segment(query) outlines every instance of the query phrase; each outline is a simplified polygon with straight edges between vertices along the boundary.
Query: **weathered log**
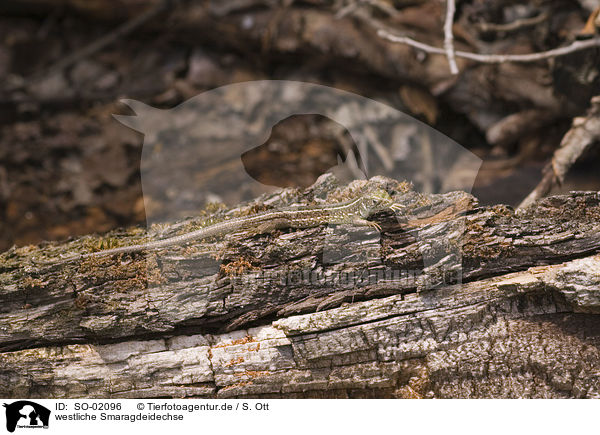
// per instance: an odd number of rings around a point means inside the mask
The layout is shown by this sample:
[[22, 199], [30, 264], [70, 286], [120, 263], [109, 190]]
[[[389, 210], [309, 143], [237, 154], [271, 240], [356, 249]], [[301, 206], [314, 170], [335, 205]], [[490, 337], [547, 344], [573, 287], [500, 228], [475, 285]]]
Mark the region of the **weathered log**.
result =
[[[405, 185], [382, 177], [336, 189], [333, 177], [324, 177], [304, 192], [289, 190], [238, 208], [235, 213], [247, 213], [266, 203], [273, 207], [342, 197], [376, 186], [386, 188], [406, 209], [398, 218], [387, 212], [372, 217], [384, 226], [381, 235], [351, 227], [292, 230], [260, 235], [242, 231], [218, 242], [200, 241], [145, 256], [137, 254], [47, 265], [48, 259], [96, 248], [131, 243], [141, 238], [139, 229], [114, 233], [109, 238], [87, 237], [65, 243], [12, 249], [0, 256], [0, 395], [7, 397], [571, 397], [599, 397], [600, 388], [600, 196], [596, 193], [577, 192], [545, 199], [518, 213], [506, 207], [478, 208], [474, 197], [460, 192], [437, 195], [419, 195]], [[150, 230], [150, 238], [165, 237], [198, 225], [206, 216]], [[449, 262], [458, 240], [462, 254], [462, 273], [445, 276]], [[231, 210], [211, 213], [210, 221], [234, 214]], [[419, 271], [423, 273], [394, 275], [394, 271]], [[323, 279], [307, 278], [312, 272]]]

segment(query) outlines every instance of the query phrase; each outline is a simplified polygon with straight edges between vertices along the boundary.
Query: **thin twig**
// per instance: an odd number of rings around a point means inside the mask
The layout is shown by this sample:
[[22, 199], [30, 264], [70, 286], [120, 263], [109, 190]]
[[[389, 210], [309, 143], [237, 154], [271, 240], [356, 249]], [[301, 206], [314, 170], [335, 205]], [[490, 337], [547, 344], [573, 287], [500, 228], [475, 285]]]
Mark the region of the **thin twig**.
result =
[[[455, 56], [472, 60], [484, 63], [494, 64], [508, 62], [533, 62], [563, 56], [578, 51], [595, 47], [600, 47], [600, 37], [581, 41], [575, 41], [569, 45], [542, 52], [527, 54], [480, 54], [469, 52], [459, 51], [455, 51]], [[395, 35], [383, 29], [378, 29], [378, 36], [393, 42], [402, 43], [419, 49], [425, 52], [432, 54], [446, 55], [446, 50], [426, 44], [415, 40], [408, 37]]]
[[397, 17], [402, 14], [395, 8], [391, 4], [391, 2], [389, 2], [378, 0], [364, 0], [364, 2], [370, 5], [384, 13], [393, 18]]
[[480, 31], [485, 32], [493, 31], [500, 32], [509, 32], [519, 30], [523, 28], [533, 26], [538, 24], [548, 19], [548, 12], [543, 12], [538, 15], [534, 17], [530, 18], [518, 19], [512, 22], [504, 24], [500, 24], [483, 22], [476, 24], [476, 25]]
[[392, 6], [386, 3], [379, 0], [356, 0], [358, 1], [351, 2], [346, 5], [338, 10], [335, 15], [335, 19], [340, 19], [352, 13], [362, 6], [369, 5], [376, 9], [393, 18], [398, 16], [400, 14], [399, 11]]
[[84, 47], [65, 57], [45, 70], [32, 76], [29, 80], [34, 80], [46, 77], [63, 70], [69, 67], [79, 61], [101, 50], [112, 43], [118, 40], [118, 39], [131, 33], [149, 20], [157, 15], [166, 8], [172, 0], [161, 0], [155, 6], [150, 8], [139, 15], [124, 23], [106, 35], [96, 40]]
[[350, 3], [347, 5], [339, 9], [334, 16], [335, 19], [339, 19], [343, 18], [354, 11], [355, 10], [360, 6], [359, 2], [353, 2], [355, 3]]
[[453, 26], [455, 10], [455, 0], [446, 0], [446, 15], [444, 27], [444, 32], [445, 36], [444, 43], [444, 47], [450, 68], [451, 74], [455, 75], [459, 73], [458, 67], [456, 63], [454, 46], [453, 41]]

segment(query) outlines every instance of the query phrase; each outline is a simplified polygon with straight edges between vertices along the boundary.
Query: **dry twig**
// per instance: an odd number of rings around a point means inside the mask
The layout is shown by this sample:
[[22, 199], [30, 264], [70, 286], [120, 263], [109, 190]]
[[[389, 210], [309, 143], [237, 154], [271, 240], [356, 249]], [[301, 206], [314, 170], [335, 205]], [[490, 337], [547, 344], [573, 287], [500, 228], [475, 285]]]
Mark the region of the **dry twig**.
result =
[[504, 24], [500, 24], [483, 22], [476, 25], [479, 30], [483, 32], [487, 32], [491, 31], [498, 32], [509, 32], [519, 30], [523, 28], [534, 26], [543, 22], [549, 18], [549, 15], [545, 12], [543, 12], [538, 15], [534, 17], [530, 18], [518, 19], [512, 22]]
[[[563, 56], [578, 51], [595, 47], [600, 47], [600, 36], [592, 39], [580, 41], [575, 41], [570, 45], [553, 49], [547, 51], [528, 54], [480, 54], [469, 52], [459, 51], [455, 51], [455, 56], [472, 60], [482, 63], [487, 63], [492, 64], [510, 62], [521, 62], [525, 63], [538, 61]], [[393, 42], [402, 43], [416, 48], [428, 53], [432, 54], [447, 55], [446, 50], [420, 42], [408, 37], [395, 35], [384, 29], [378, 29], [378, 36]]]
[[530, 205], [540, 198], [549, 193], [553, 186], [558, 183], [562, 183], [569, 169], [590, 146], [600, 140], [600, 96], [596, 96], [591, 99], [592, 105], [586, 117], [575, 118], [571, 128], [565, 135], [562, 140], [559, 148], [555, 152], [551, 162], [544, 169], [544, 176], [540, 182], [536, 187], [522, 202], [518, 208], [524, 208]]
[[455, 8], [455, 0], [447, 0], [446, 15], [444, 29], [445, 38], [444, 41], [444, 47], [448, 61], [451, 73], [454, 75], [458, 74], [459, 71], [456, 62], [455, 55], [455, 51], [453, 41], [453, 27]]
[[348, 4], [338, 10], [335, 15], [335, 19], [340, 19], [352, 13], [357, 10], [360, 6], [367, 5], [372, 6], [373, 8], [382, 12], [390, 17], [395, 17], [399, 15], [399, 11], [392, 6], [382, 1], [378, 0], [357, 0], [357, 1], [348, 3]]

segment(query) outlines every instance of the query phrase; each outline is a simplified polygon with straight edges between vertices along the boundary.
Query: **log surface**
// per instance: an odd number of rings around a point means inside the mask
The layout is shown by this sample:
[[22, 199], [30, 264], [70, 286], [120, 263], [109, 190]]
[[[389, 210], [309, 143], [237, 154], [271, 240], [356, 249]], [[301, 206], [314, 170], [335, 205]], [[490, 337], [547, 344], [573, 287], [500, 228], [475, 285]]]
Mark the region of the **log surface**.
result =
[[[383, 226], [382, 234], [353, 227], [322, 227], [257, 235], [240, 231], [221, 240], [201, 241], [155, 253], [118, 256], [48, 266], [48, 259], [143, 240], [140, 229], [117, 232], [102, 238], [90, 236], [64, 243], [12, 249], [0, 256], [0, 394], [6, 397], [562, 397], [599, 397], [600, 389], [600, 196], [594, 192], [579, 192], [547, 198], [518, 213], [505, 206], [478, 207], [475, 198], [462, 191], [433, 196], [416, 193], [405, 184], [381, 177], [340, 187], [327, 175], [305, 191], [287, 189], [231, 210], [213, 211], [194, 219], [150, 229], [147, 238], [164, 238], [209, 222], [270, 207], [340, 198], [374, 186], [386, 188], [407, 210], [399, 217], [386, 212], [371, 217]], [[458, 246], [462, 255], [460, 274], [445, 275]], [[421, 271], [413, 275], [394, 275], [395, 271]]]

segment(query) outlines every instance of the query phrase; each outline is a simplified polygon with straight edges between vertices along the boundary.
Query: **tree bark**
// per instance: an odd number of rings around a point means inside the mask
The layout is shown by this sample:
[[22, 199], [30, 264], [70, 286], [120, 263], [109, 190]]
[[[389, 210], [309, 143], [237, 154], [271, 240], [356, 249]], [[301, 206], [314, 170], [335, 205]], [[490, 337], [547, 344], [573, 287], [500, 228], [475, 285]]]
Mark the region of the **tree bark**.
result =
[[[149, 229], [149, 239], [167, 237], [213, 221], [263, 208], [338, 199], [374, 188], [385, 188], [406, 209], [398, 216], [384, 212], [370, 218], [382, 224], [382, 233], [349, 226], [285, 230], [264, 234], [241, 231], [217, 241], [203, 240], [145, 255], [136, 254], [49, 264], [61, 256], [141, 241], [141, 231], [134, 229], [99, 238], [90, 236], [64, 243], [12, 249], [0, 256], [0, 396], [9, 397], [447, 397], [596, 397], [600, 396], [600, 196], [594, 192], [578, 192], [544, 199], [517, 213], [504, 205], [481, 209], [471, 195], [459, 192], [428, 196], [411, 191], [406, 184], [379, 177], [340, 188], [333, 177], [324, 177], [304, 192], [288, 189], [232, 210], [212, 212], [203, 217]], [[461, 273], [446, 274], [450, 262], [459, 246]]]

